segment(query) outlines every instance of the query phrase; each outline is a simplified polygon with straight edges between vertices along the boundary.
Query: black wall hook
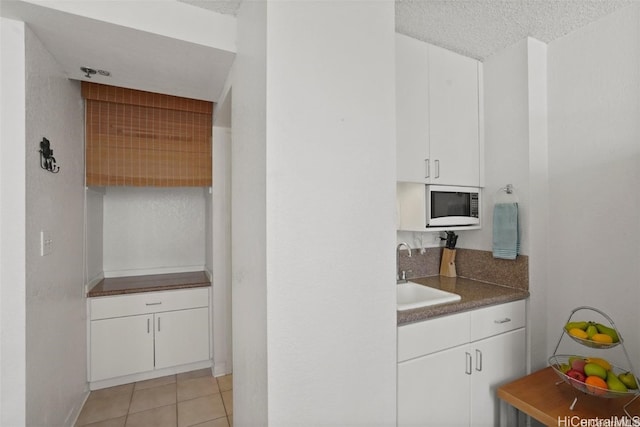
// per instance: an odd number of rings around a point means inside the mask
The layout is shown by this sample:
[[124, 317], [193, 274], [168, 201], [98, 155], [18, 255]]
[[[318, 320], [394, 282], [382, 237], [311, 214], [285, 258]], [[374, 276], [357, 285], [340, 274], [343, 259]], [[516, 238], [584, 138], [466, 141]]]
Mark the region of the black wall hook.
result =
[[56, 165], [56, 161], [53, 155], [53, 151], [50, 147], [50, 143], [48, 139], [43, 137], [42, 141], [40, 143], [40, 164], [41, 168], [53, 173], [58, 173], [61, 168]]

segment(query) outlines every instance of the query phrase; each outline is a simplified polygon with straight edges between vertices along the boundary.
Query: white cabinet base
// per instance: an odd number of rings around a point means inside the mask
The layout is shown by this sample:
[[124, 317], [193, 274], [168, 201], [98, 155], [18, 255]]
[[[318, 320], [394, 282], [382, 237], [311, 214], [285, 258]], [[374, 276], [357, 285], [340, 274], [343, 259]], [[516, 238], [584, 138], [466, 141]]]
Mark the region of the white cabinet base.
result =
[[173, 290], [124, 295], [89, 298], [88, 303], [88, 369], [90, 386], [92, 390], [203, 368], [211, 368], [210, 331], [210, 293], [208, 288]]
[[524, 299], [406, 325], [398, 327], [397, 414], [397, 427], [412, 426], [496, 426], [502, 417], [496, 391], [501, 384], [525, 374], [526, 368], [526, 308]]
[[91, 391], [135, 382], [142, 381], [195, 370], [208, 368], [212, 368], [212, 360], [205, 360], [205, 361], [193, 363], [162, 369], [158, 369], [141, 373], [106, 379], [106, 380], [96, 381], [92, 381], [88, 384]]

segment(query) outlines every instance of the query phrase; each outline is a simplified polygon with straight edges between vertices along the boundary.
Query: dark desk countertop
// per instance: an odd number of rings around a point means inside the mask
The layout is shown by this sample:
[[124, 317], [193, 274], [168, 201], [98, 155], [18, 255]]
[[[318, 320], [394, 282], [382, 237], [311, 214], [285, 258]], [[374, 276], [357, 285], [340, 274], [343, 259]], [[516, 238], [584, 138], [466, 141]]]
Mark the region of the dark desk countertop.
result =
[[94, 297], [107, 296], [147, 292], [171, 290], [211, 286], [211, 282], [204, 271], [196, 272], [176, 273], [105, 278], [99, 282], [87, 293], [87, 297]]

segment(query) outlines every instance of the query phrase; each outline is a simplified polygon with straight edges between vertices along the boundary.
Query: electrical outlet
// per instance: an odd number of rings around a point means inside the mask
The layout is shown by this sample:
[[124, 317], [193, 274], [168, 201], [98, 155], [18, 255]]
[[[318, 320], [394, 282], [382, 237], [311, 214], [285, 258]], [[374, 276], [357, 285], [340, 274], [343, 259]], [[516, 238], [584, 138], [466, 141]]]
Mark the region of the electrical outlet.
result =
[[41, 239], [40, 254], [41, 256], [45, 256], [50, 255], [53, 251], [53, 240], [52, 233], [50, 232], [45, 231], [41, 231], [40, 235]]

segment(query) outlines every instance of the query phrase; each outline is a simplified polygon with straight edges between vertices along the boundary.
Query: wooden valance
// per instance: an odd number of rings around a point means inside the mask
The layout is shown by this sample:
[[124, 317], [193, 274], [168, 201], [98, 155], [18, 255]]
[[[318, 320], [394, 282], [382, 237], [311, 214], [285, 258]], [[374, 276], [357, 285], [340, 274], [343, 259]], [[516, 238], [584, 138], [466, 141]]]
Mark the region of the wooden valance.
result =
[[211, 166], [212, 114], [214, 103], [105, 85], [82, 81], [82, 95], [86, 103], [86, 177], [88, 186], [158, 186], [165, 187], [188, 186], [210, 186], [212, 182]]

